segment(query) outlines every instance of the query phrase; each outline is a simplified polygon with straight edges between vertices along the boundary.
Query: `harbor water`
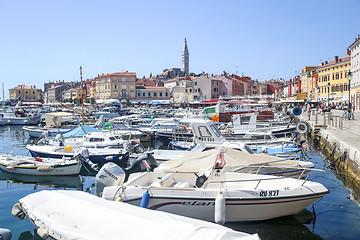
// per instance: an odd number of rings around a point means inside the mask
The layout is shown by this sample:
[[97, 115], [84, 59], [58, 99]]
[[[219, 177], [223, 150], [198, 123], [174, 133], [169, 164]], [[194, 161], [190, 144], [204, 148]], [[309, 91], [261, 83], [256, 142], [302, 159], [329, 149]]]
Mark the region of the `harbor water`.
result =
[[[309, 147], [308, 155], [318, 168], [326, 171], [321, 174], [311, 176], [310, 180], [319, 182], [329, 189], [330, 193], [301, 212], [293, 216], [259, 222], [235, 223], [226, 224], [226, 226], [236, 230], [251, 233], [258, 233], [262, 240], [269, 239], [360, 239], [360, 209], [359, 204], [360, 196], [359, 187], [354, 184], [346, 175], [337, 173], [336, 169], [330, 167], [326, 159], [318, 150]], [[11, 207], [21, 198], [29, 194], [46, 189], [55, 189], [78, 190], [92, 192], [92, 186], [94, 182], [94, 177], [83, 175], [79, 177], [28, 177], [8, 174], [0, 171], [0, 228], [6, 228], [11, 230], [13, 235], [13, 239], [42, 239], [35, 234], [34, 227], [28, 219], [20, 220], [11, 215]], [[29, 154], [25, 147], [28, 142], [28, 135], [23, 131], [21, 126], [2, 126], [0, 129], [0, 152], [4, 153], [8, 153], [12, 152], [17, 155], [27, 155]], [[91, 209], [88, 209], [89, 217], [91, 217]], [[97, 218], [93, 221], [99, 221]]]

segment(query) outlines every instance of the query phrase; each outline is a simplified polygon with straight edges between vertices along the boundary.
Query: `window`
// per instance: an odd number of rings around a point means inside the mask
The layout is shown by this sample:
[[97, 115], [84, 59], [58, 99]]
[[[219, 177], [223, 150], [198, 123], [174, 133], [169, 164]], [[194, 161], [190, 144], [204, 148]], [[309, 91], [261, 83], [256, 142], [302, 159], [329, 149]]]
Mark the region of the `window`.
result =
[[143, 96], [145, 97], [145, 92], [143, 92]]
[[198, 128], [200, 135], [200, 137], [210, 137], [212, 136], [210, 132], [206, 126], [202, 126], [198, 127]]
[[114, 89], [117, 89], [117, 84], [114, 84]]
[[33, 91], [33, 94], [35, 94], [35, 91]]
[[126, 80], [125, 76], [124, 78], [123, 76], [122, 81], [125, 82]]
[[165, 96], [167, 97], [168, 96], [168, 92], [166, 92]]
[[195, 82], [195, 86], [197, 86], [197, 82]]
[[140, 96], [140, 92], [138, 92], [138, 96]]
[[123, 84], [122, 87], [122, 89], [126, 89], [126, 84]]
[[159, 96], [162, 97], [162, 92], [161, 93], [160, 91]]
[[130, 80], [130, 81], [134, 82], [132, 81], [135, 81], [135, 78], [131, 77]]
[[28, 94], [28, 91], [25, 91], [25, 94]]
[[151, 95], [150, 91], [148, 94], [148, 97], [152, 96]]
[[220, 133], [218, 129], [215, 125], [210, 125], [211, 128], [217, 137], [221, 136], [220, 135]]
[[158, 96], [157, 95], [156, 91], [155, 93], [154, 91], [154, 97]]

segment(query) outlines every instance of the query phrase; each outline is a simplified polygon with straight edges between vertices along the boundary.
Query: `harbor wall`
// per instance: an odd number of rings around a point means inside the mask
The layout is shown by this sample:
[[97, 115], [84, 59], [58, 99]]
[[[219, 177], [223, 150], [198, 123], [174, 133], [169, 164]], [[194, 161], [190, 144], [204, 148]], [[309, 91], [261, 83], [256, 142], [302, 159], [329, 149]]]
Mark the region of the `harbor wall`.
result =
[[[360, 150], [351, 143], [343, 140], [345, 135], [352, 135], [351, 131], [343, 129], [341, 124], [341, 128], [335, 128], [328, 122], [325, 126], [324, 124], [320, 125], [312, 121], [307, 120], [302, 114], [295, 120], [306, 122], [309, 128], [306, 137], [309, 141], [312, 141], [315, 146], [319, 147], [321, 151], [326, 157], [330, 164], [330, 166], [336, 168], [336, 170], [343, 174], [349, 175], [356, 184], [360, 186]], [[322, 120], [321, 120], [320, 123], [327, 122]]]

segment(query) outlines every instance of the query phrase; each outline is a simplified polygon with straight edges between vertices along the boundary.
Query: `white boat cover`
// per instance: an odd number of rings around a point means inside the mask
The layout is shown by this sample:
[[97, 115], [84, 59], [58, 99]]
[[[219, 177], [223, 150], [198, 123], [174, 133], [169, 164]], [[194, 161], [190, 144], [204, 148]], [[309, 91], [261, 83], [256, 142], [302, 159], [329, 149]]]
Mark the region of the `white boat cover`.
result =
[[201, 170], [207, 171], [212, 170], [214, 166], [219, 157], [220, 152], [222, 155], [222, 160], [224, 160], [224, 170], [230, 171], [239, 167], [244, 166], [260, 166], [283, 167], [294, 168], [298, 166], [297, 162], [294, 160], [286, 160], [286, 159], [268, 155], [266, 154], [251, 154], [227, 147], [223, 146], [214, 149], [198, 153], [193, 154], [180, 158], [167, 161], [160, 164], [161, 165], [153, 170], [156, 172], [198, 172]]
[[257, 234], [251, 235], [233, 230], [216, 224], [163, 212], [145, 209], [122, 202], [109, 201], [81, 191], [57, 190], [44, 190], [29, 195], [19, 200], [25, 212], [36, 227], [49, 232], [49, 236], [58, 239], [116, 239], [187, 239], [205, 239], [209, 240], [214, 239], [241, 239], [252, 240], [259, 239]]
[[46, 126], [49, 127], [55, 127], [55, 125], [53, 119], [53, 117], [58, 127], [62, 126], [61, 125], [61, 121], [63, 117], [69, 117], [73, 116], [73, 114], [68, 112], [53, 112], [51, 113], [45, 113], [45, 118]]

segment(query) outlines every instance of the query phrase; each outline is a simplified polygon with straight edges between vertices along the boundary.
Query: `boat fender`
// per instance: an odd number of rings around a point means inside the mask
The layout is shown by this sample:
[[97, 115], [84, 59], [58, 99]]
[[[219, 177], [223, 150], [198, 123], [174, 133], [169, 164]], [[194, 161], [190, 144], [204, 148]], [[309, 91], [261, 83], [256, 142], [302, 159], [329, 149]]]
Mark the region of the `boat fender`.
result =
[[53, 169], [53, 167], [52, 166], [44, 165], [39, 165], [41, 166], [37, 167], [37, 170], [41, 172], [43, 172], [52, 171]]
[[73, 149], [74, 148], [70, 145], [66, 145], [65, 147], [65, 151], [72, 151]]
[[220, 191], [215, 200], [215, 222], [218, 224], [223, 225], [225, 222], [226, 215], [225, 210], [226, 212], [226, 206], [225, 199], [223, 196], [222, 191], [221, 193]]
[[10, 240], [12, 238], [12, 234], [10, 230], [2, 228], [0, 228], [0, 240]]
[[8, 165], [10, 166], [6, 166], [6, 169], [10, 170], [14, 170], [16, 168], [14, 166]]
[[301, 115], [302, 111], [303, 110], [299, 107], [295, 107], [295, 109], [294, 107], [292, 111], [293, 115], [297, 116]]
[[145, 208], [147, 208], [149, 203], [150, 197], [150, 195], [148, 191], [146, 191], [143, 195], [141, 200], [140, 207]]
[[12, 208], [11, 212], [13, 216], [14, 216], [20, 219], [21, 220], [25, 218], [25, 214], [22, 208], [20, 203], [16, 203]]
[[37, 234], [43, 239], [48, 239], [49, 235], [49, 231], [45, 226], [41, 226], [41, 227], [37, 229]]
[[308, 126], [306, 122], [303, 121], [299, 122], [296, 126], [296, 130], [300, 133], [305, 134], [308, 130]]

